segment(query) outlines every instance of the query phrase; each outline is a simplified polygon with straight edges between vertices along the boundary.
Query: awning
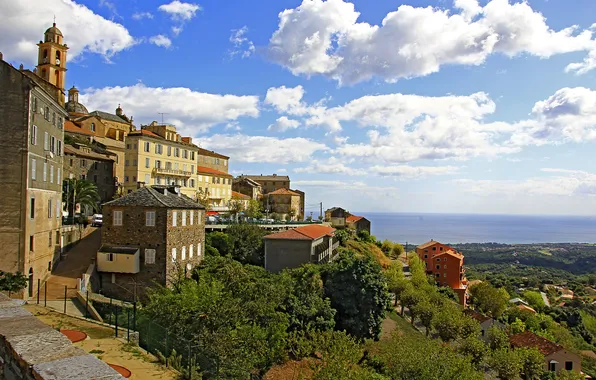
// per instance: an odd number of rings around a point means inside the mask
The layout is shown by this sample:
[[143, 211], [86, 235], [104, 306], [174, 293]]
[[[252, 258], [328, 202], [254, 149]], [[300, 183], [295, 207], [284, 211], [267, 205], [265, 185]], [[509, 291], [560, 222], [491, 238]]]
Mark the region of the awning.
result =
[[215, 211], [207, 211], [206, 215], [208, 216], [212, 216], [219, 215], [219, 213]]

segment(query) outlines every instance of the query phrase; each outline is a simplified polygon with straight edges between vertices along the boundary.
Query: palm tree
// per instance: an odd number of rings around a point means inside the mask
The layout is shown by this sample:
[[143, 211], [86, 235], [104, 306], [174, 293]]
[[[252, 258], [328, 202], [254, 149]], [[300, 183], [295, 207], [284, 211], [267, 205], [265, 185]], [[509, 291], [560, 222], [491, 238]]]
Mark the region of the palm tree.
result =
[[88, 207], [95, 211], [98, 210], [98, 206], [100, 199], [100, 197], [97, 191], [97, 187], [92, 181], [85, 180], [67, 179], [67, 191], [63, 192], [63, 202], [66, 202], [69, 206], [69, 215], [74, 217], [75, 205], [80, 203], [81, 209]]

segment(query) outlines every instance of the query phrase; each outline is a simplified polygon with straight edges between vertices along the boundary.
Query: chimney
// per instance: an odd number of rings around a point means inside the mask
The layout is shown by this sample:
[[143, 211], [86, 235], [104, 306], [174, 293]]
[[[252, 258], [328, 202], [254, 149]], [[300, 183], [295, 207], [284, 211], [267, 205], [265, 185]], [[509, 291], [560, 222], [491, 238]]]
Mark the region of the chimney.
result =
[[0, 60], [3, 60], [3, 55], [1, 51], [0, 54]]

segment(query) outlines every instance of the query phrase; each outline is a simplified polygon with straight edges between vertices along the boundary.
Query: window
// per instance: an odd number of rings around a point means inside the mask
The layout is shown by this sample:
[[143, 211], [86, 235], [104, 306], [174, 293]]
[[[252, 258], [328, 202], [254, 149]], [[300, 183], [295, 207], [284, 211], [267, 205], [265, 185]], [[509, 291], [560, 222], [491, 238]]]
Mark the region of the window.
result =
[[131, 149], [131, 145], [130, 144], [126, 144], [126, 149]]
[[146, 152], [150, 152], [150, 142], [144, 142], [144, 151]]
[[192, 259], [194, 254], [193, 249], [194, 251], [194, 245], [191, 244], [189, 247], [189, 259]]
[[436, 265], [436, 268], [437, 270], [440, 269], [440, 265]]
[[191, 210], [190, 213], [190, 225], [193, 225], [194, 223], [194, 210]]
[[445, 279], [447, 277], [447, 273], [444, 273], [443, 276]]
[[58, 119], [58, 125], [59, 129], [63, 129], [63, 120], [60, 116]]
[[182, 213], [182, 226], [186, 226], [186, 211], [182, 211], [181, 215]]
[[[106, 261], [111, 262], [115, 261], [114, 260], [114, 254], [112, 253], [107, 253], [106, 256]], [[113, 280], [112, 282], [114, 282]]]
[[87, 176], [86, 174], [81, 174], [80, 177], [81, 180], [86, 180]]
[[171, 156], [171, 148], [172, 150], [171, 146], [168, 146], [167, 149], [167, 155], [170, 156]]
[[186, 158], [184, 159], [188, 158], [188, 150], [184, 149], [186, 150], [183, 150], [183, 158]]
[[135, 176], [132, 177], [132, 182], [137, 182], [137, 177]]
[[179, 169], [179, 164], [177, 163], [174, 164], [174, 169], [177, 170]]
[[44, 132], [44, 150], [47, 151], [49, 150], [49, 137], [48, 132]]
[[193, 188], [195, 187], [195, 181], [194, 179], [190, 179], [189, 184], [190, 182], [190, 187]]
[[33, 219], [35, 218], [35, 198], [31, 197], [33, 198], [30, 198], [30, 218]]
[[443, 269], [447, 269], [447, 265], [445, 264], [443, 267]]
[[31, 159], [31, 178], [32, 180], [36, 180], [36, 159]]
[[91, 131], [94, 132], [96, 131], [95, 123], [91, 123]]
[[129, 166], [129, 160], [125, 160], [125, 166]]
[[[56, 202], [56, 218], [58, 219], [60, 218], [61, 210], [61, 200], [57, 199]], [[56, 232], [57, 236], [56, 241], [60, 240], [59, 239], [59, 231]]]
[[436, 247], [433, 247], [432, 250], [435, 251], [436, 251]]
[[46, 182], [47, 180], [47, 162], [44, 162], [43, 165], [43, 181]]
[[82, 168], [86, 168], [87, 166], [86, 160], [85, 159], [81, 159], [80, 161], [80, 165]]
[[48, 201], [48, 218], [51, 218], [52, 216], [53, 209], [52, 205], [52, 201], [50, 198]]
[[194, 170], [194, 165], [192, 165], [190, 166], [190, 170], [194, 175], [195, 168]]
[[111, 283], [116, 283], [116, 274], [114, 273], [112, 273], [111, 278]]
[[125, 181], [126, 183], [129, 182], [129, 176], [125, 176]]
[[443, 247], [438, 248], [441, 250], [439, 251], [443, 251]]
[[156, 250], [154, 249], [145, 249], [145, 264], [155, 264], [155, 260]]
[[447, 262], [447, 258], [445, 256], [444, 261], [445, 262]]
[[33, 97], [32, 100], [32, 112], [37, 112], [38, 110], [38, 102], [37, 98]]
[[186, 260], [186, 247], [184, 247], [186, 246], [182, 247], [181, 254], [181, 260]]
[[116, 210], [117, 211], [113, 211], [113, 225], [116, 226], [122, 226], [123, 224], [122, 216], [123, 217], [122, 211]]
[[174, 151], [174, 156], [176, 157], [180, 157], [180, 149], [176, 147]]
[[172, 211], [172, 226], [175, 227], [177, 226], [177, 213], [176, 211]]
[[45, 120], [50, 120], [50, 111], [49, 107], [46, 106], [44, 109], [44, 116]]
[[176, 253], [176, 248], [172, 248], [172, 262], [175, 262], [176, 261], [177, 251]]
[[52, 247], [52, 232], [50, 231], [48, 235], [48, 247]]
[[31, 140], [31, 144], [33, 145], [37, 145], [37, 127], [36, 125], [32, 125]]
[[162, 152], [162, 145], [160, 144], [155, 144], [155, 153], [157, 154], [161, 154]]
[[571, 361], [566, 361], [565, 364], [565, 370], [568, 371], [572, 371], [573, 369], [573, 362]]
[[438, 274], [437, 272], [435, 275], [436, 278], [439, 278], [440, 276], [439, 272]]
[[137, 166], [137, 160], [136, 159], [132, 161], [132, 166]]
[[50, 141], [50, 150], [52, 153], [56, 153], [56, 138], [53, 136], [51, 136]]
[[428, 257], [428, 255], [424, 255], [424, 259], [427, 259]]
[[440, 262], [440, 258], [437, 258], [436, 261], [439, 262]]
[[54, 167], [52, 164], [50, 167], [50, 183], [54, 183]]
[[146, 214], [146, 226], [151, 226], [151, 227], [155, 226], [156, 216], [156, 212], [154, 211], [147, 211]]
[[183, 164], [183, 171], [186, 172], [187, 170], [187, 165], [185, 164]]
[[201, 248], [201, 243], [198, 243], [197, 246], [197, 256], [200, 257], [202, 253]]
[[62, 142], [61, 140], [57, 140], [57, 148], [56, 153], [57, 155], [62, 156], [63, 154], [62, 146]]
[[149, 184], [150, 182], [150, 174], [145, 174], [145, 184]]
[[556, 363], [558, 362], [552, 361], [550, 362], [549, 363], [549, 371], [554, 371], [552, 372], [556, 371]]
[[146, 158], [145, 161], [145, 166], [146, 168], [150, 168], [150, 158]]
[[52, 124], [55, 125], [56, 125], [56, 114], [54, 111], [52, 114]]
[[34, 237], [32, 234], [29, 238], [29, 243], [30, 251], [33, 252], [34, 250]]
[[155, 168], [160, 169], [161, 167], [161, 161], [157, 160], [155, 162]]
[[194, 161], [195, 159], [195, 152], [192, 152], [191, 150], [190, 155], [190, 159]]

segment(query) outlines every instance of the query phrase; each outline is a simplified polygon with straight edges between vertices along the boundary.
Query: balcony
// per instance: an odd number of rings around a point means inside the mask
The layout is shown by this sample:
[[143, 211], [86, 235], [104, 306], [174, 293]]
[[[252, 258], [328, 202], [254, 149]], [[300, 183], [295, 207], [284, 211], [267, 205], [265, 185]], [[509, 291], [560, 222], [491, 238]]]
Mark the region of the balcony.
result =
[[223, 212], [229, 212], [229, 207], [227, 206], [211, 206], [210, 209], [210, 211]]
[[160, 168], [154, 168], [153, 171], [154, 174], [158, 174], [176, 176], [190, 178], [193, 174], [193, 172], [176, 169]]
[[338, 248], [340, 244], [339, 241], [336, 241], [332, 246], [332, 251], [335, 252]]

